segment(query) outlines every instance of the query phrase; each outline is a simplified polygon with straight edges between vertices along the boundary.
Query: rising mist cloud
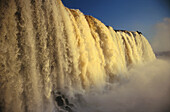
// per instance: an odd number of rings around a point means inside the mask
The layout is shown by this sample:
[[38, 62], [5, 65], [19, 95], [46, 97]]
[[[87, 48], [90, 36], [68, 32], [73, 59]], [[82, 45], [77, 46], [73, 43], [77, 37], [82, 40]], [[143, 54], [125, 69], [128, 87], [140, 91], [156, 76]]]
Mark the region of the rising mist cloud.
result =
[[80, 108], [81, 112], [170, 112], [170, 107], [169, 109], [170, 101], [170, 81], [169, 83], [170, 77], [170, 61], [166, 60], [154, 60], [156, 61], [147, 64], [143, 66], [143, 65], [132, 68], [128, 73], [129, 78], [127, 80], [126, 78], [121, 80], [116, 84], [116, 83], [112, 86], [109, 88], [107, 88], [105, 92], [101, 93], [95, 93], [95, 92], [85, 96], [85, 100], [87, 104], [88, 105], [84, 105]]
[[155, 25], [155, 29], [157, 31], [155, 31], [156, 33], [151, 42], [152, 48], [153, 46], [154, 51], [158, 52], [165, 51], [170, 51], [170, 18], [164, 18], [163, 22], [161, 22]]

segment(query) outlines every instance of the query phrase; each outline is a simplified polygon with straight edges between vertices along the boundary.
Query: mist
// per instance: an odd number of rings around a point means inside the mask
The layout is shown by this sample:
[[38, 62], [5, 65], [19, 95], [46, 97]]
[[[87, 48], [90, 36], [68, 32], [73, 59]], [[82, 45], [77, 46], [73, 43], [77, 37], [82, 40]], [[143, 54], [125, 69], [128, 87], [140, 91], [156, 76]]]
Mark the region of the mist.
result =
[[159, 59], [144, 65], [142, 65], [135, 67], [129, 71], [126, 75], [128, 75], [128, 79], [127, 77], [125, 78], [121, 77], [119, 81], [105, 88], [105, 89], [102, 93], [98, 93], [92, 92], [84, 97], [86, 104], [81, 107], [80, 108], [81, 112], [169, 112], [170, 96], [169, 97], [170, 91], [170, 81], [169, 83], [170, 75], [170, 67], [169, 60], [161, 60]]
[[156, 52], [169, 51], [170, 51], [170, 43], [169, 45], [170, 39], [170, 18], [163, 18], [165, 19], [161, 22], [156, 24], [154, 28], [155, 32], [156, 32], [155, 35], [154, 35], [152, 40], [151, 43], [152, 46], [154, 51]]

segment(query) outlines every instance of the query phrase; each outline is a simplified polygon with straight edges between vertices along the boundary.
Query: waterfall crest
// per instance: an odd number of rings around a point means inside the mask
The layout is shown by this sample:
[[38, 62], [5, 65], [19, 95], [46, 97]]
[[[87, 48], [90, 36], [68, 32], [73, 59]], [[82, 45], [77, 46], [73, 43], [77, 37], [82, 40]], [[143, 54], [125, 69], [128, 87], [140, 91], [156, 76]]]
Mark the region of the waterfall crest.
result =
[[78, 10], [65, 8], [60, 0], [1, 0], [0, 3], [0, 109], [6, 112], [47, 112], [51, 112], [53, 108], [53, 102], [51, 92], [54, 90], [58, 90], [71, 93], [74, 91], [82, 92], [87, 91], [91, 88], [96, 88], [100, 89], [106, 85], [104, 84], [114, 81], [115, 77], [127, 71], [131, 67], [137, 64], [141, 64], [155, 59], [155, 56], [150, 45], [144, 36], [138, 32], [122, 31], [117, 31], [109, 26], [105, 26], [102, 22], [91, 16], [86, 16]]

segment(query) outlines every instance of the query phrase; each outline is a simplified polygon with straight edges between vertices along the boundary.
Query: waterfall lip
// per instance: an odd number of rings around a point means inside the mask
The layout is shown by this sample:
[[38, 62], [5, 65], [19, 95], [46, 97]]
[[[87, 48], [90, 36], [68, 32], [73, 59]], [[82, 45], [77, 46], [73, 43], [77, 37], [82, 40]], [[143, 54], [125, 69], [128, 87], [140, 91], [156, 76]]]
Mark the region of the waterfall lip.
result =
[[[131, 33], [136, 32], [139, 34], [142, 34], [142, 32], [138, 31], [133, 31], [123, 30], [119, 30], [115, 29], [115, 32], [123, 32], [127, 33], [128, 32], [133, 32]], [[108, 27], [110, 27], [109, 25]]]

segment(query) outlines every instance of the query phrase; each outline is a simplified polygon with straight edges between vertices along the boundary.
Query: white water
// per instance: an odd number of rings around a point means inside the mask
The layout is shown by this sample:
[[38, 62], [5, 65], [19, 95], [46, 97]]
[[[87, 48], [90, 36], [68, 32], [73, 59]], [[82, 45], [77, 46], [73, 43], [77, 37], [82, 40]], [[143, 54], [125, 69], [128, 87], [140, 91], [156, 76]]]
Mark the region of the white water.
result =
[[84, 94], [88, 93], [95, 88], [98, 91], [102, 91], [106, 86], [119, 80], [118, 77], [128, 77], [127, 72], [128, 70], [137, 65], [144, 64], [155, 59], [155, 56], [150, 45], [143, 35], [136, 32], [120, 31], [115, 32], [112, 27], [107, 27], [100, 21], [90, 16], [86, 16], [78, 10], [69, 9], [63, 6], [60, 0], [46, 0], [42, 1], [38, 0], [17, 0], [13, 1], [7, 0], [1, 0], [0, 7], [0, 103], [1, 109], [5, 112], [51, 112], [54, 108], [53, 95], [50, 93], [54, 90], [60, 91], [69, 97], [73, 98], [75, 93]]

